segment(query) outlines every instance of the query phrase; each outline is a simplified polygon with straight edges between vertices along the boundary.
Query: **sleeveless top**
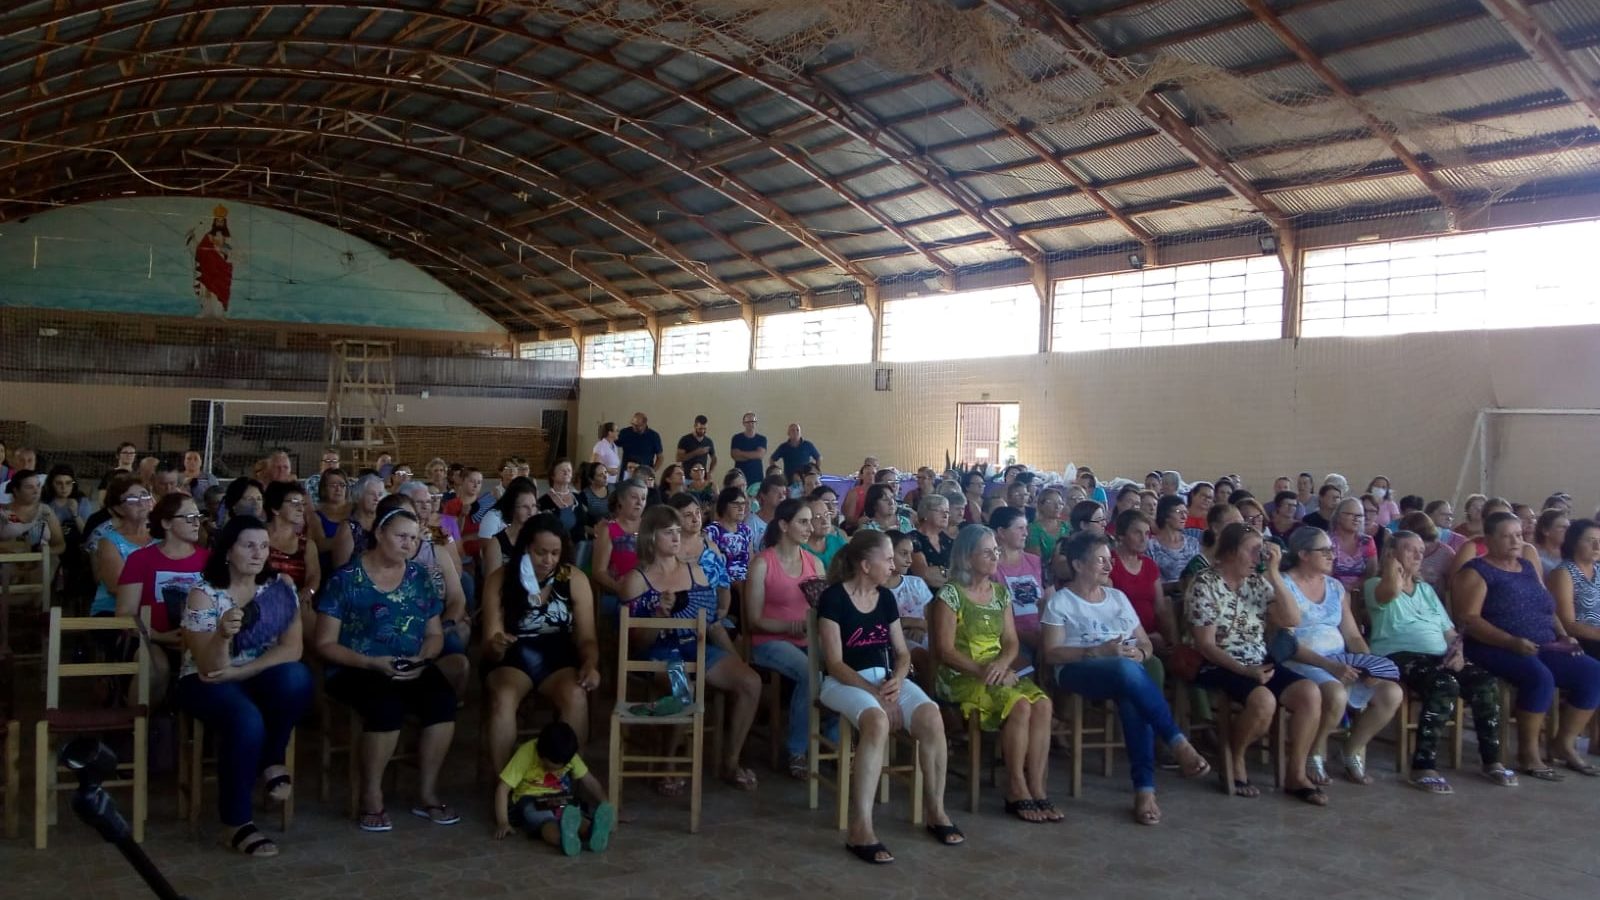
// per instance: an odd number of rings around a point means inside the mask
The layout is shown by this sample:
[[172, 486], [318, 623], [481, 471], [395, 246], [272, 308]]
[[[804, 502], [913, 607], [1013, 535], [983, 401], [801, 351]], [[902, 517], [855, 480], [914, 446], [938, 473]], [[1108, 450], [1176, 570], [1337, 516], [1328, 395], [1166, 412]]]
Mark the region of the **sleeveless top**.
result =
[[16, 517], [12, 507], [7, 507], [4, 512], [4, 519], [0, 523], [0, 541], [22, 541], [30, 548], [37, 548], [44, 540], [47, 530], [47, 506], [42, 502], [38, 502], [29, 520], [24, 521]]
[[1596, 578], [1585, 576], [1573, 561], [1562, 561], [1558, 567], [1567, 571], [1573, 585], [1574, 613], [1576, 621], [1600, 628], [1600, 566], [1596, 566]]
[[445, 576], [439, 564], [436, 544], [430, 540], [419, 541], [419, 547], [412, 559], [427, 571], [431, 581], [441, 600], [445, 599]]
[[[98, 531], [102, 540], [110, 540], [116, 548], [121, 558], [125, 561], [140, 545], [135, 544], [109, 523]], [[97, 583], [95, 595], [91, 604], [91, 615], [113, 615], [116, 607], [116, 598], [105, 587], [103, 583]]]
[[[292, 586], [279, 578], [275, 578], [257, 587], [252, 605], [259, 609], [259, 615], [253, 623], [243, 629], [232, 639], [230, 649], [230, 666], [239, 666], [256, 659], [274, 646], [299, 614], [298, 596]], [[229, 593], [202, 580], [195, 586], [211, 600], [211, 606], [199, 611], [185, 607], [182, 629], [192, 633], [216, 632], [222, 614], [236, 607], [235, 601]], [[185, 649], [179, 677], [196, 674], [198, 670], [193, 655]]]
[[615, 519], [607, 521], [607, 528], [612, 544], [612, 551], [608, 567], [609, 573], [612, 577], [619, 580], [625, 575], [637, 567], [638, 558], [637, 549], [637, 535], [626, 532]]
[[1489, 623], [1513, 636], [1528, 639], [1540, 645], [1557, 639], [1554, 624], [1554, 598], [1544, 587], [1531, 563], [1519, 558], [1519, 571], [1514, 573], [1497, 568], [1481, 557], [1467, 561], [1466, 565], [1483, 578], [1488, 586], [1481, 614]]
[[[800, 554], [800, 576], [790, 576], [784, 569], [774, 547], [761, 552], [756, 558], [766, 560], [766, 574], [763, 582], [764, 588], [763, 617], [781, 621], [804, 621], [810, 606], [800, 587], [801, 582], [818, 577], [818, 561], [813, 555], [802, 550]], [[783, 641], [800, 646], [805, 646], [803, 636], [765, 633], [751, 630], [751, 644], [756, 645], [774, 641]]]
[[1373, 538], [1365, 534], [1358, 535], [1356, 550], [1354, 554], [1346, 554], [1336, 537], [1330, 533], [1334, 551], [1332, 562], [1332, 574], [1349, 592], [1354, 593], [1365, 579], [1369, 547], [1374, 543]]
[[[516, 623], [509, 623], [511, 632], [519, 639], [531, 638], [570, 637], [574, 630], [574, 619], [572, 611], [571, 586], [572, 565], [561, 564], [544, 585], [537, 582], [531, 557], [524, 555], [518, 565], [519, 578], [528, 594], [528, 608]], [[541, 604], [535, 601], [546, 584], [550, 589], [549, 597]]]
[[288, 576], [299, 590], [306, 589], [307, 568], [305, 558], [307, 543], [304, 536], [299, 536], [297, 549], [292, 555], [273, 547], [269, 549], [269, 565], [278, 572]]
[[605, 495], [595, 495], [586, 488], [578, 493], [580, 501], [585, 504], [592, 519], [603, 520], [609, 515], [609, 492]]
[[731, 581], [742, 582], [747, 579], [753, 541], [751, 531], [747, 523], [741, 523], [731, 532], [718, 522], [714, 520], [706, 524], [704, 532], [709, 539], [715, 542], [721, 551], [726, 562], [726, 567]]
[[[1283, 579], [1300, 610], [1301, 623], [1292, 630], [1300, 644], [1323, 656], [1346, 651], [1345, 639], [1340, 629], [1346, 593], [1339, 580], [1331, 576], [1324, 576], [1324, 593], [1321, 603], [1311, 601], [1292, 577]], [[1306, 664], [1288, 663], [1291, 669]]]
[[[670, 597], [655, 588], [641, 570], [646, 586], [644, 593], [628, 601], [630, 615], [638, 617], [661, 617], [693, 619], [701, 609], [705, 610], [708, 630], [715, 619], [718, 605], [717, 589], [709, 583], [696, 583], [690, 570], [691, 587], [673, 592]], [[664, 656], [675, 647], [686, 660], [694, 655], [696, 645], [694, 632], [681, 630], [660, 630], [649, 652], [651, 657]]]

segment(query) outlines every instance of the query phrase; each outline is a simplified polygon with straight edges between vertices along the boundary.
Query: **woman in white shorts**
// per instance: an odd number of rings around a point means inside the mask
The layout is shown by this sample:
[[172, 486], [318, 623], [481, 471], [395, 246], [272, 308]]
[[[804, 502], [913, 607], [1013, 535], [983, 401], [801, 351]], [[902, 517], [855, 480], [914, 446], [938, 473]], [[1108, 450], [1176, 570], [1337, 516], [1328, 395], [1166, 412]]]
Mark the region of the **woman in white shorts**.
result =
[[938, 708], [921, 688], [906, 679], [911, 662], [892, 592], [883, 585], [893, 571], [893, 550], [885, 533], [865, 530], [856, 534], [829, 567], [829, 585], [817, 602], [818, 628], [824, 675], [819, 698], [823, 705], [839, 713], [857, 729], [849, 830], [845, 849], [864, 861], [875, 864], [893, 863], [894, 857], [875, 836], [872, 819], [873, 805], [891, 728], [905, 728], [918, 742], [924, 782], [927, 829], [940, 843], [951, 847], [965, 842], [964, 834], [950, 821], [943, 804], [948, 749]]

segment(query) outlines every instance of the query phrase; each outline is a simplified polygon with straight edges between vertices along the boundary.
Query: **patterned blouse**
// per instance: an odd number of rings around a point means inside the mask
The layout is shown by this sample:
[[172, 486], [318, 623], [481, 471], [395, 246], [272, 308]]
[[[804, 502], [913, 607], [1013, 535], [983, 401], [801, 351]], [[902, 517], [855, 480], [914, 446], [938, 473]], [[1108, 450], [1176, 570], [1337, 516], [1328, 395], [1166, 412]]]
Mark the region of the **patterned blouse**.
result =
[[1584, 575], [1576, 563], [1569, 560], [1560, 563], [1559, 567], [1567, 572], [1573, 584], [1574, 616], [1577, 621], [1592, 626], [1600, 627], [1600, 566], [1596, 567], [1594, 578]]
[[416, 562], [408, 561], [399, 585], [394, 590], [386, 592], [378, 588], [358, 559], [334, 575], [318, 598], [317, 611], [341, 621], [339, 644], [367, 656], [415, 656], [425, 640], [427, 621], [443, 612], [443, 601], [426, 569]]
[[1181, 580], [1185, 569], [1193, 557], [1200, 553], [1200, 542], [1192, 535], [1185, 533], [1181, 547], [1174, 549], [1168, 547], [1154, 536], [1149, 540], [1147, 553], [1156, 563], [1160, 570], [1163, 582], [1177, 582]]
[[[257, 659], [277, 644], [299, 613], [298, 597], [292, 581], [279, 577], [258, 586], [252, 604], [258, 608], [259, 616], [232, 639], [230, 650], [230, 666], [240, 666]], [[182, 619], [182, 630], [192, 633], [210, 633], [218, 631], [220, 616], [238, 605], [227, 590], [215, 587], [202, 580], [194, 587], [212, 601], [208, 608], [197, 610], [186, 607]], [[185, 649], [180, 670], [180, 678], [197, 673], [198, 667], [192, 654]]]
[[735, 530], [729, 531], [716, 520], [705, 524], [704, 533], [709, 541], [714, 542], [721, 551], [726, 563], [727, 575], [732, 582], [742, 582], [747, 579], [752, 547], [752, 535], [748, 525], [741, 522]]
[[1215, 644], [1243, 666], [1260, 665], [1266, 658], [1264, 631], [1266, 614], [1275, 593], [1264, 575], [1252, 574], [1243, 581], [1237, 591], [1230, 588], [1217, 569], [1209, 569], [1197, 575], [1186, 596], [1184, 610], [1189, 628], [1215, 626]]

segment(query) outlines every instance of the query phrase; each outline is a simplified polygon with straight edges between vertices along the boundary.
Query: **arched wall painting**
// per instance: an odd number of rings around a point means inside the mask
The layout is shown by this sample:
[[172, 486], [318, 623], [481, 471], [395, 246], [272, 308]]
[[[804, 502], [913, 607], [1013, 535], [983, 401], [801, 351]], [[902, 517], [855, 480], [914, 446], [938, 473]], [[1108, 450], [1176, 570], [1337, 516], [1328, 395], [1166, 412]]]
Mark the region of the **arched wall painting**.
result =
[[55, 308], [88, 312], [131, 313], [309, 324], [325, 324], [503, 334], [505, 329], [418, 266], [390, 258], [387, 251], [320, 222], [249, 204], [193, 198], [129, 198], [50, 209], [0, 225], [0, 306]]

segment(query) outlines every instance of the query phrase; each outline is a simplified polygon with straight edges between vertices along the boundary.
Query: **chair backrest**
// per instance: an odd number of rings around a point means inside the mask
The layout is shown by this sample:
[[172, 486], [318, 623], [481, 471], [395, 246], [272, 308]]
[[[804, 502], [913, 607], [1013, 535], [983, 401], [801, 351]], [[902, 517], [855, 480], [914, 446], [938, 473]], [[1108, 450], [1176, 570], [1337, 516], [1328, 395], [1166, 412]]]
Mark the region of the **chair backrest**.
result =
[[16, 688], [15, 655], [8, 646], [0, 643], [0, 723], [8, 722], [15, 717], [16, 705]]
[[627, 603], [619, 605], [618, 680], [618, 701], [627, 701], [628, 675], [636, 673], [661, 673], [667, 670], [667, 661], [632, 659], [630, 652], [630, 629], [646, 630], [654, 632], [669, 631], [692, 631], [696, 637], [694, 658], [684, 660], [685, 669], [690, 678], [695, 703], [704, 703], [706, 698], [704, 686], [705, 652], [707, 633], [706, 613], [704, 609], [697, 610], [695, 619], [663, 617], [635, 617], [630, 614]]
[[[48, 544], [41, 544], [37, 549], [25, 552], [0, 553], [0, 594], [11, 595], [38, 594], [40, 610], [49, 608], [54, 571], [52, 567], [52, 556]], [[40, 576], [36, 582], [31, 576], [21, 583], [14, 582], [18, 565], [38, 564]]]
[[131, 617], [63, 617], [61, 608], [50, 608], [45, 660], [46, 709], [58, 709], [60, 701], [60, 683], [62, 679], [77, 677], [133, 676], [135, 680], [137, 703], [143, 706], [149, 704], [149, 641], [140, 640], [133, 660], [126, 662], [67, 663], [62, 661], [62, 637], [64, 633], [149, 631], [150, 608], [146, 607], [139, 613], [143, 624]]
[[823, 663], [819, 636], [818, 615], [814, 607], [807, 611], [806, 620], [808, 671], [808, 695], [813, 704], [819, 699]]

